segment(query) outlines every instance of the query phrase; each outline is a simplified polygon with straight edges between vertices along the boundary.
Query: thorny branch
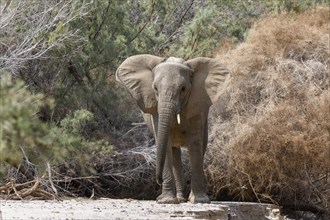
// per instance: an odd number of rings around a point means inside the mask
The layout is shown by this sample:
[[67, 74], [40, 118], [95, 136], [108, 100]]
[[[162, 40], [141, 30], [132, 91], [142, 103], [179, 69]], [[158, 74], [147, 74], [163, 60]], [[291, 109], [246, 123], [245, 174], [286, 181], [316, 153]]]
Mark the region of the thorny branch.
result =
[[[61, 45], [64, 41], [71, 40], [78, 42], [83, 42], [86, 40], [79, 35], [79, 30], [72, 30], [66, 29], [65, 33], [58, 33], [61, 29], [68, 26], [70, 22], [77, 20], [81, 18], [88, 13], [88, 3], [83, 2], [80, 6], [77, 1], [72, 0], [68, 0], [63, 2], [49, 1], [43, 1], [37, 5], [28, 1], [20, 1], [15, 5], [11, 4], [0, 16], [0, 35], [6, 36], [8, 37], [0, 39], [7, 39], [8, 43], [0, 40], [0, 45], [4, 46], [0, 49], [0, 70], [8, 70], [15, 74], [18, 69], [22, 68], [25, 62], [31, 60], [48, 59], [50, 50]], [[20, 30], [19, 28], [23, 23], [27, 28], [24, 30]], [[35, 7], [38, 7], [40, 12], [32, 12], [36, 11]], [[12, 38], [7, 36], [14, 36]]]

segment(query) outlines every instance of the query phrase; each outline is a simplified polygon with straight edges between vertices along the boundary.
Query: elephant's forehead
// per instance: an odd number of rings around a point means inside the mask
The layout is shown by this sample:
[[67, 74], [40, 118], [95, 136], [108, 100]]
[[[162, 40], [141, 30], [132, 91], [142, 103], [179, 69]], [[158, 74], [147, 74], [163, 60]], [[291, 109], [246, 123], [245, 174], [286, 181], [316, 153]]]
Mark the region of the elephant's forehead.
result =
[[192, 71], [189, 67], [184, 64], [172, 62], [164, 62], [166, 63], [162, 63], [156, 66], [154, 70], [155, 74], [159, 74], [163, 75], [164, 74], [169, 75], [184, 74], [188, 74], [192, 73]]
[[168, 62], [172, 62], [179, 63], [183, 64], [185, 60], [181, 58], [174, 57], [170, 57], [165, 61]]

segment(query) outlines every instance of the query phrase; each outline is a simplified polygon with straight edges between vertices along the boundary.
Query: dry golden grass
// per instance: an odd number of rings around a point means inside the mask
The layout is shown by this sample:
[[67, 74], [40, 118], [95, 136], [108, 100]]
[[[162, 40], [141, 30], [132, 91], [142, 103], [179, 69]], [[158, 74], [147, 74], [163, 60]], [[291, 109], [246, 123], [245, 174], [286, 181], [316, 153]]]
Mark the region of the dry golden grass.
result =
[[330, 54], [329, 42], [330, 24], [330, 10], [326, 8], [317, 8], [300, 14], [283, 14], [263, 19], [255, 24], [249, 33], [247, 41], [228, 53], [219, 52], [216, 57], [223, 60], [228, 66], [232, 73], [232, 80], [224, 95], [212, 109], [210, 131], [211, 140], [206, 157], [207, 162], [206, 167], [210, 191], [219, 199], [226, 193], [239, 200], [252, 200], [269, 201], [281, 204], [302, 204], [302, 207], [323, 212], [329, 208], [330, 198], [330, 103], [329, 76]]

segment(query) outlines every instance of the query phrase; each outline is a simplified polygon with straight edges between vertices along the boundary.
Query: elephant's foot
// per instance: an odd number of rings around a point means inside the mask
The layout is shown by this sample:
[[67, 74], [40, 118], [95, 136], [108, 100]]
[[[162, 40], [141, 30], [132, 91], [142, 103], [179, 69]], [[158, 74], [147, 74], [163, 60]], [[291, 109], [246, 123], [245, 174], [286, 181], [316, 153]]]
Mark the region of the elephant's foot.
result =
[[210, 200], [207, 194], [205, 193], [196, 193], [190, 192], [189, 199], [188, 199], [190, 203], [210, 203]]
[[182, 193], [177, 193], [177, 201], [178, 199], [179, 203], [183, 203], [187, 202], [187, 200]]
[[176, 197], [171, 194], [173, 193], [162, 193], [161, 195], [157, 197], [156, 201], [158, 202], [156, 203], [165, 204], [178, 204], [179, 202], [179, 201]]

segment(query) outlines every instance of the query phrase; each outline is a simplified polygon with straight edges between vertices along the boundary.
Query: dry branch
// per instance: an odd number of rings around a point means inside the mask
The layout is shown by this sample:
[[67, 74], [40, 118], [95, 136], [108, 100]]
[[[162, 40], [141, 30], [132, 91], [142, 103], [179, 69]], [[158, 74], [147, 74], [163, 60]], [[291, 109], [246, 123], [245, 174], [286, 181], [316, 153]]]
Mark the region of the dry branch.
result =
[[0, 198], [7, 199], [22, 200], [27, 198], [32, 199], [54, 199], [55, 197], [54, 195], [46, 191], [41, 188], [40, 180], [36, 178], [36, 180], [31, 181], [21, 184], [17, 184], [12, 180], [8, 182], [4, 185], [0, 187]]
[[[0, 36], [7, 36], [0, 39], [0, 44], [5, 45], [6, 49], [4, 50], [0, 50], [0, 70], [7, 70], [15, 74], [19, 69], [23, 68], [26, 61], [46, 59], [50, 58], [48, 52], [54, 48], [59, 46], [65, 41], [70, 40], [74, 42], [84, 42], [85, 40], [78, 35], [79, 30], [69, 30], [64, 33], [57, 34], [56, 31], [69, 25], [69, 23], [77, 20], [87, 14], [88, 10], [88, 3], [83, 2], [80, 6], [77, 1], [72, 0], [60, 1], [62, 2], [50, 1], [43, 1], [38, 3], [26, 1], [19, 1], [16, 5], [12, 4], [0, 18]], [[23, 33], [15, 31], [17, 27], [23, 25], [27, 29]], [[54, 39], [50, 38], [54, 35]], [[32, 11], [36, 13], [29, 13]]]

